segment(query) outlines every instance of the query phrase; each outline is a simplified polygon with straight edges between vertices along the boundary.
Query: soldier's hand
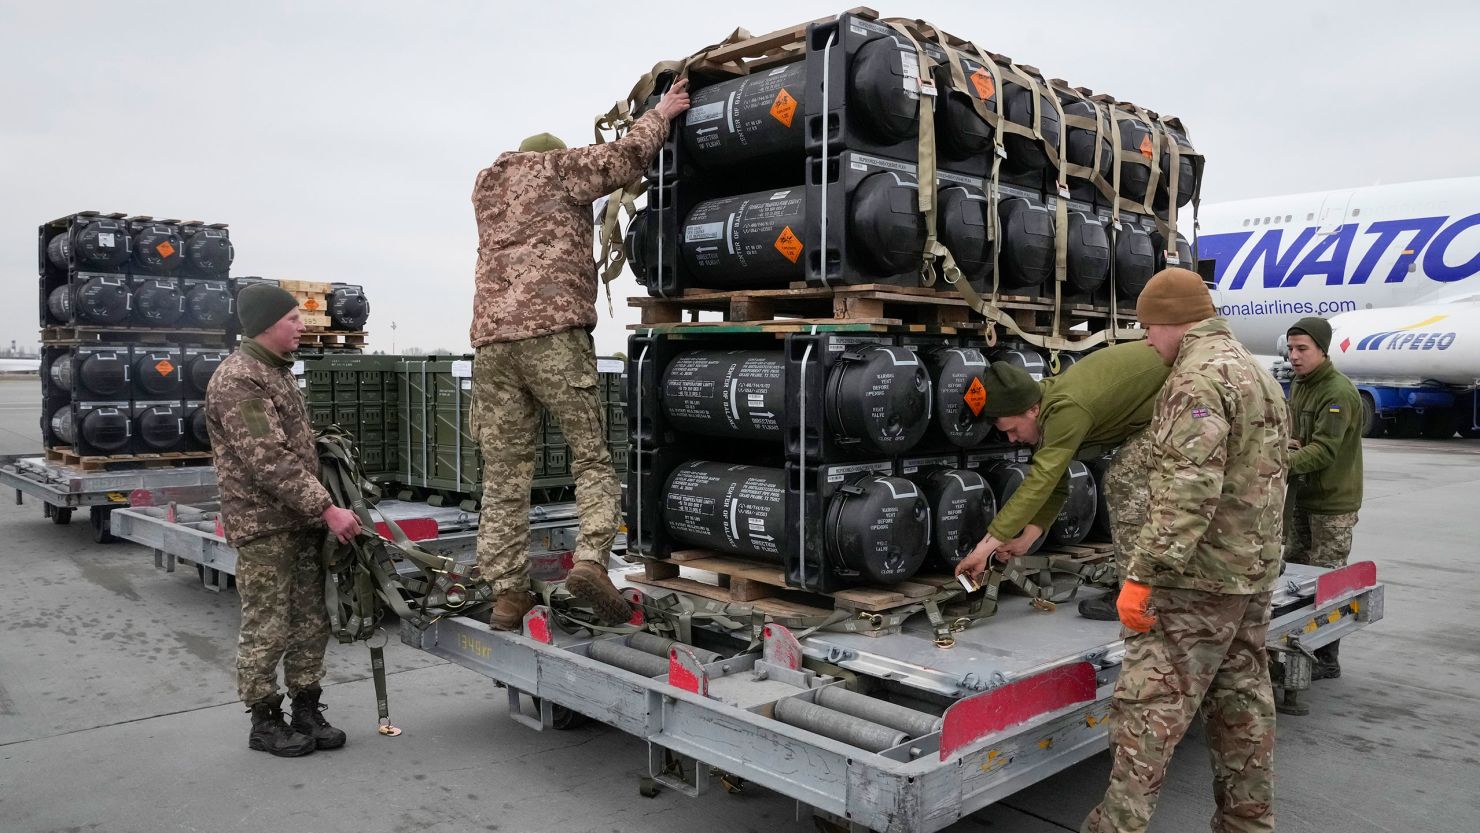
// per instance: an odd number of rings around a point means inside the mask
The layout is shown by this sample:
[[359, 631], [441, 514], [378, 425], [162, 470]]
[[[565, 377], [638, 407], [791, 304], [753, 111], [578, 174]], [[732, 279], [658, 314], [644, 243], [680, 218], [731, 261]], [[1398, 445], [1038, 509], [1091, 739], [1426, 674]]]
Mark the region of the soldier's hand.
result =
[[977, 580], [985, 571], [988, 565], [988, 561], [1001, 545], [996, 539], [989, 535], [978, 543], [967, 557], [957, 564], [954, 575], [966, 575]]
[[1125, 627], [1137, 633], [1144, 633], [1149, 631], [1156, 621], [1156, 617], [1149, 609], [1150, 598], [1152, 587], [1133, 581], [1126, 581], [1120, 592], [1117, 602], [1117, 609], [1120, 620]]
[[670, 121], [690, 108], [690, 98], [687, 88], [688, 78], [680, 78], [664, 94], [655, 108], [666, 119]]
[[348, 543], [360, 533], [360, 525], [358, 516], [351, 510], [335, 506], [329, 506], [321, 515], [330, 531], [340, 543]]
[[1002, 561], [1025, 555], [1028, 551], [1039, 539], [1043, 534], [1043, 528], [1029, 524], [1020, 535], [998, 547], [997, 552], [998, 559]]

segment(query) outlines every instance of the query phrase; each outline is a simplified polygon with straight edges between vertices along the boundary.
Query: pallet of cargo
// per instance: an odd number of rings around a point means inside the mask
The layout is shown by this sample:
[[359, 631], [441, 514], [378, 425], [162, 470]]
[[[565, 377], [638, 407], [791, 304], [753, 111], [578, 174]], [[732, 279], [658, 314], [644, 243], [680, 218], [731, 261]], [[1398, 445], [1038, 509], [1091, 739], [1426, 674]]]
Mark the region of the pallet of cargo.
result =
[[[821, 23], [836, 19], [831, 16], [757, 36], [750, 36], [706, 51], [703, 56], [689, 67], [689, 73], [735, 76], [748, 74], [774, 65], [791, 61], [804, 50], [807, 30], [814, 23]], [[873, 20], [878, 19], [879, 13], [870, 7], [854, 7], [845, 13]]]
[[79, 345], [108, 343], [115, 344], [170, 344], [188, 340], [193, 345], [217, 347], [228, 347], [230, 335], [225, 331], [194, 328], [146, 328], [79, 326], [45, 326], [40, 330], [41, 342], [50, 345]]
[[362, 348], [366, 345], [367, 332], [349, 332], [322, 330], [310, 330], [303, 333], [300, 337], [299, 343], [300, 347], [347, 347]]
[[[642, 323], [628, 327], [674, 333], [702, 329], [708, 332], [803, 332], [818, 328], [833, 330], [844, 326], [850, 331], [953, 334], [980, 331], [986, 323], [957, 291], [947, 289], [867, 284], [833, 288], [794, 286], [783, 289], [729, 291], [689, 289], [676, 297], [662, 298], [642, 296], [629, 298], [629, 304], [642, 310]], [[1063, 304], [1057, 314], [1050, 299], [1000, 293], [995, 306], [1010, 315], [1019, 328], [1028, 333], [1052, 334], [1056, 317], [1062, 334], [1083, 323], [1091, 331], [1110, 327], [1112, 320], [1121, 330], [1135, 323], [1133, 307], [1113, 311], [1107, 306], [1081, 303]], [[699, 321], [699, 312], [717, 312], [725, 316], [723, 321]]]
[[212, 451], [148, 453], [121, 455], [80, 455], [70, 447], [60, 446], [45, 449], [46, 459], [82, 471], [105, 471], [111, 466], [122, 466], [132, 468], [157, 468], [187, 465], [209, 465], [212, 459]]

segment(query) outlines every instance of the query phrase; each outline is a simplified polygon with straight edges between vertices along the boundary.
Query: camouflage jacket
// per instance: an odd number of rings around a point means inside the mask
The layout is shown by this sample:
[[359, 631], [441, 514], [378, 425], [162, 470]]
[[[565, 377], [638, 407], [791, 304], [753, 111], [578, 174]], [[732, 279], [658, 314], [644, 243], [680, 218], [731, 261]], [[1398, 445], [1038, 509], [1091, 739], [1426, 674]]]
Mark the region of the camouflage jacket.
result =
[[1151, 425], [1155, 462], [1149, 476], [1148, 519], [1132, 549], [1127, 579], [1147, 584], [1228, 594], [1251, 594], [1271, 591], [1278, 577], [1283, 537], [1283, 512], [1287, 480], [1288, 414], [1279, 385], [1233, 337], [1224, 320], [1215, 317], [1193, 327], [1181, 341], [1179, 356], [1157, 402]]
[[475, 348], [491, 343], [520, 340], [596, 324], [597, 277], [593, 254], [594, 242], [593, 201], [639, 178], [668, 134], [668, 121], [652, 110], [639, 119], [627, 135], [613, 143], [545, 152], [504, 153], [477, 177], [472, 196], [479, 236], [471, 342]]
[[224, 360], [210, 379], [206, 396], [207, 426], [212, 444], [220, 494], [222, 524], [229, 543], [236, 546], [270, 534], [321, 525], [320, 515], [332, 503], [329, 494], [317, 478], [318, 460], [306, 405], [290, 369], [291, 362], [248, 339], [243, 339], [241, 348]]

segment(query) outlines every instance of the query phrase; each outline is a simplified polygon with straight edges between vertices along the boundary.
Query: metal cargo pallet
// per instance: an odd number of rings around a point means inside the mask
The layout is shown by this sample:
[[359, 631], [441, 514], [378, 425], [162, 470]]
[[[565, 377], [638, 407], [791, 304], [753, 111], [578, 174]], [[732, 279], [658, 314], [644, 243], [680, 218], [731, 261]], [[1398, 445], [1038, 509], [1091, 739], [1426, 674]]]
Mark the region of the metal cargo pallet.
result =
[[74, 509], [88, 507], [96, 541], [103, 543], [113, 540], [108, 518], [115, 508], [133, 505], [159, 505], [170, 501], [195, 502], [214, 500], [217, 494], [216, 472], [213, 466], [196, 466], [173, 468], [146, 468], [101, 472], [86, 472], [37, 456], [0, 456], [0, 485], [15, 489], [17, 506], [26, 494], [42, 502], [44, 515], [58, 525], [69, 523]]
[[[646, 676], [592, 658], [593, 645], [623, 636], [588, 636], [559, 632], [547, 607], [535, 607], [520, 634], [491, 631], [484, 623], [460, 617], [440, 620], [423, 631], [402, 625], [403, 642], [477, 671], [509, 689], [511, 717], [540, 729], [556, 728], [559, 707], [602, 721], [648, 742], [649, 791], [659, 784], [693, 796], [704, 792], [713, 778], [711, 768], [779, 792], [838, 829], [922, 833], [937, 830], [1105, 749], [1110, 702], [1124, 650], [1118, 623], [1089, 621], [1067, 610], [1046, 614], [1005, 600], [997, 615], [957, 634], [954, 649], [937, 648], [928, 624], [911, 621], [900, 634], [878, 637], [823, 631], [797, 640], [777, 624], [765, 625], [764, 651], [705, 661], [681, 642], [669, 654], [665, 673]], [[1383, 591], [1370, 561], [1336, 571], [1291, 565], [1276, 593], [1268, 646], [1291, 686], [1309, 685], [1309, 652], [1383, 618]], [[861, 689], [940, 718], [937, 729], [872, 750], [781, 721], [777, 709], [803, 710], [855, 674]], [[739, 642], [695, 624], [694, 642], [710, 647]], [[524, 715], [522, 695], [533, 698], [538, 720]]]
[[[173, 573], [179, 563], [196, 566], [207, 589], [219, 591], [227, 588], [236, 572], [237, 552], [217, 530], [218, 503], [170, 504], [115, 509], [111, 522], [113, 535], [151, 548], [157, 569]], [[380, 514], [399, 523], [415, 520], [436, 524], [435, 536], [419, 542], [426, 548], [450, 556], [470, 556], [476, 543], [477, 516], [452, 507], [437, 507], [387, 499], [377, 504]], [[578, 514], [574, 503], [535, 505], [530, 512], [531, 551], [560, 553], [574, 549]]]

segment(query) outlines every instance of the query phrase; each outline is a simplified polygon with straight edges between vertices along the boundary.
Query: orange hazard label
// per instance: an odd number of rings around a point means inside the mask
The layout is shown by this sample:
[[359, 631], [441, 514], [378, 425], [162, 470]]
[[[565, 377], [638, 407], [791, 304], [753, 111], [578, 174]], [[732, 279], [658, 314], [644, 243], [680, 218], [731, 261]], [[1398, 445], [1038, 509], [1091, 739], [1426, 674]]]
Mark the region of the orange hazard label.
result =
[[1142, 155], [1148, 159], [1154, 158], [1154, 148], [1149, 135], [1144, 137], [1139, 147], [1139, 150]]
[[775, 248], [779, 251], [793, 263], [797, 261], [804, 247], [801, 241], [796, 236], [788, 225], [778, 237], [775, 243]]
[[160, 360], [154, 367], [161, 376], [168, 376], [174, 371], [175, 367], [169, 360]]
[[790, 128], [798, 105], [795, 99], [783, 88], [778, 93], [770, 109], [770, 114], [785, 126]]
[[307, 310], [314, 311], [319, 309], [320, 305], [317, 299], [311, 297], [304, 300], [301, 305], [302, 308]]
[[163, 257], [167, 258], [173, 255], [177, 251], [168, 240], [160, 243], [155, 247], [157, 252]]
[[978, 377], [973, 379], [971, 384], [963, 396], [963, 399], [972, 412], [974, 416], [980, 416], [987, 399], [986, 391], [981, 379]]
[[974, 87], [979, 97], [983, 100], [990, 100], [994, 94], [995, 89], [991, 74], [984, 68], [979, 68], [970, 76], [970, 80]]

